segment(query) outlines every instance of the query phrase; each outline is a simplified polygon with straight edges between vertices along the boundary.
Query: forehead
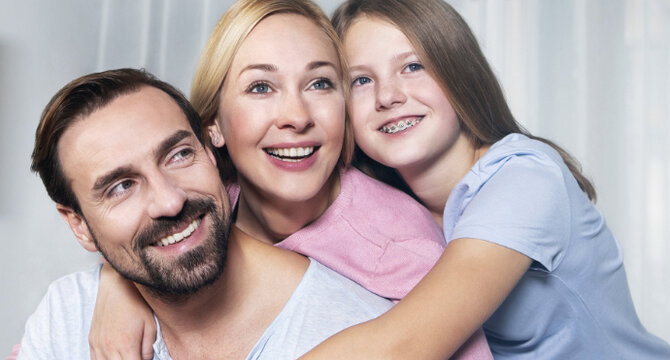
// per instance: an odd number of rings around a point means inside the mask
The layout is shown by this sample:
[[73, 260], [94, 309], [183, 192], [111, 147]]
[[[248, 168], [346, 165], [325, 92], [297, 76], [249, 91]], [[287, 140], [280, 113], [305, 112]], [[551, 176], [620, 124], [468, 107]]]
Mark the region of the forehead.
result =
[[122, 95], [88, 116], [78, 120], [64, 132], [58, 144], [59, 160], [66, 176], [75, 188], [75, 183], [83, 183], [103, 173], [119, 166], [131, 165], [153, 158], [152, 153], [156, 146], [177, 131], [181, 130], [192, 131], [186, 116], [172, 98], [161, 90], [146, 86], [138, 91]]
[[316, 23], [304, 16], [296, 14], [275, 14], [269, 16], [258, 23], [242, 43], [233, 61], [233, 68], [245, 67], [251, 63], [256, 64], [260, 63], [277, 64], [283, 61], [287, 63], [296, 63], [296, 59], [305, 62], [327, 60], [338, 66], [337, 52], [332, 41]]
[[351, 66], [355, 66], [355, 62], [359, 59], [369, 58], [380, 59], [381, 54], [397, 53], [415, 50], [405, 34], [393, 24], [381, 18], [362, 15], [355, 19], [348, 28], [343, 36], [343, 41], [347, 56]]

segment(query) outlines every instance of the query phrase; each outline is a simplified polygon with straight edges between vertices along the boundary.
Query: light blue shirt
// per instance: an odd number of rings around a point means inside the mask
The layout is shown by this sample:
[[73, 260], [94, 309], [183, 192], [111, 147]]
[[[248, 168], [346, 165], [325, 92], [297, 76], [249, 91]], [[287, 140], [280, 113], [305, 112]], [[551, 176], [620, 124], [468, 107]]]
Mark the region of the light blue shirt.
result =
[[443, 220], [446, 239], [471, 238], [485, 240], [520, 252], [533, 260], [531, 267], [499, 308], [483, 326], [495, 359], [670, 359], [670, 347], [662, 340], [646, 331], [636, 315], [625, 275], [621, 250], [600, 213], [580, 188], [558, 153], [546, 144], [518, 134], [511, 134], [494, 144], [452, 191], [445, 208]]
[[[301, 281], [283, 309], [266, 330], [246, 359], [296, 359], [333, 334], [345, 328], [376, 317], [391, 307], [391, 302], [373, 294], [352, 281], [336, 273], [312, 259]], [[28, 320], [18, 359], [90, 359], [88, 337], [99, 281], [100, 265], [91, 270], [72, 274], [53, 282], [34, 314]], [[159, 328], [154, 347], [154, 360], [171, 360]]]

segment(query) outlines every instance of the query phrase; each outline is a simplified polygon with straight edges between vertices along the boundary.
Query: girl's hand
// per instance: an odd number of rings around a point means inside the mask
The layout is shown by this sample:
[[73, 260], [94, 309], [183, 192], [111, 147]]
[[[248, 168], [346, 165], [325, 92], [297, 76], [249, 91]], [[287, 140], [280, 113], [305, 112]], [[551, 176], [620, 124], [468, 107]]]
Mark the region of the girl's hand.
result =
[[107, 264], [104, 264], [101, 272], [99, 288], [89, 336], [90, 353], [93, 360], [114, 359], [129, 359], [133, 360], [146, 359], [153, 359], [153, 346], [156, 336], [156, 326], [152, 311], [141, 296], [132, 282], [123, 278]]

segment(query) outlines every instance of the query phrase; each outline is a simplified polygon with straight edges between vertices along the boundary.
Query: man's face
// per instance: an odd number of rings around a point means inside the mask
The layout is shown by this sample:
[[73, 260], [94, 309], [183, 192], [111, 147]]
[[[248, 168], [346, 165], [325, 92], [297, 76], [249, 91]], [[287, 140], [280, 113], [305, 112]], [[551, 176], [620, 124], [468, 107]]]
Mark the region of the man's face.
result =
[[74, 213], [71, 209], [59, 206], [60, 211], [84, 247], [91, 251], [99, 250], [113, 267], [122, 275], [163, 295], [189, 294], [214, 281], [222, 273], [230, 222], [230, 212], [227, 194], [220, 180], [211, 154], [203, 148], [193, 132], [184, 113], [170, 96], [158, 89], [146, 86], [135, 92], [123, 95], [88, 116], [74, 123], [63, 135], [58, 144], [59, 157], [64, 172], [81, 207], [81, 215]]

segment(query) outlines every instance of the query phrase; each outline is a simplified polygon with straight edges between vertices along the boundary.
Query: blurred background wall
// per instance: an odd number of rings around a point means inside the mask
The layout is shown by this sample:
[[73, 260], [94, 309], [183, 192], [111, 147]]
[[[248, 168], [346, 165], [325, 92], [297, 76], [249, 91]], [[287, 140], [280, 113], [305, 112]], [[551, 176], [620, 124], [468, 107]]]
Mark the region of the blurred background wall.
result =
[[[533, 133], [555, 140], [580, 160], [587, 175], [597, 184], [598, 205], [623, 248], [628, 277], [636, 308], [645, 327], [670, 342], [670, 267], [665, 265], [670, 253], [670, 141], [670, 0], [448, 0], [470, 23], [504, 88], [514, 114]], [[57, 214], [38, 177], [29, 171], [34, 132], [43, 108], [54, 93], [67, 82], [86, 73], [120, 67], [143, 67], [187, 93], [198, 56], [214, 24], [233, 1], [193, 0], [0, 0], [0, 261], [0, 359], [20, 339], [26, 318], [32, 313], [51, 281], [68, 273], [89, 268], [98, 261], [98, 255], [84, 252]], [[341, 1], [317, 0], [329, 15]]]

